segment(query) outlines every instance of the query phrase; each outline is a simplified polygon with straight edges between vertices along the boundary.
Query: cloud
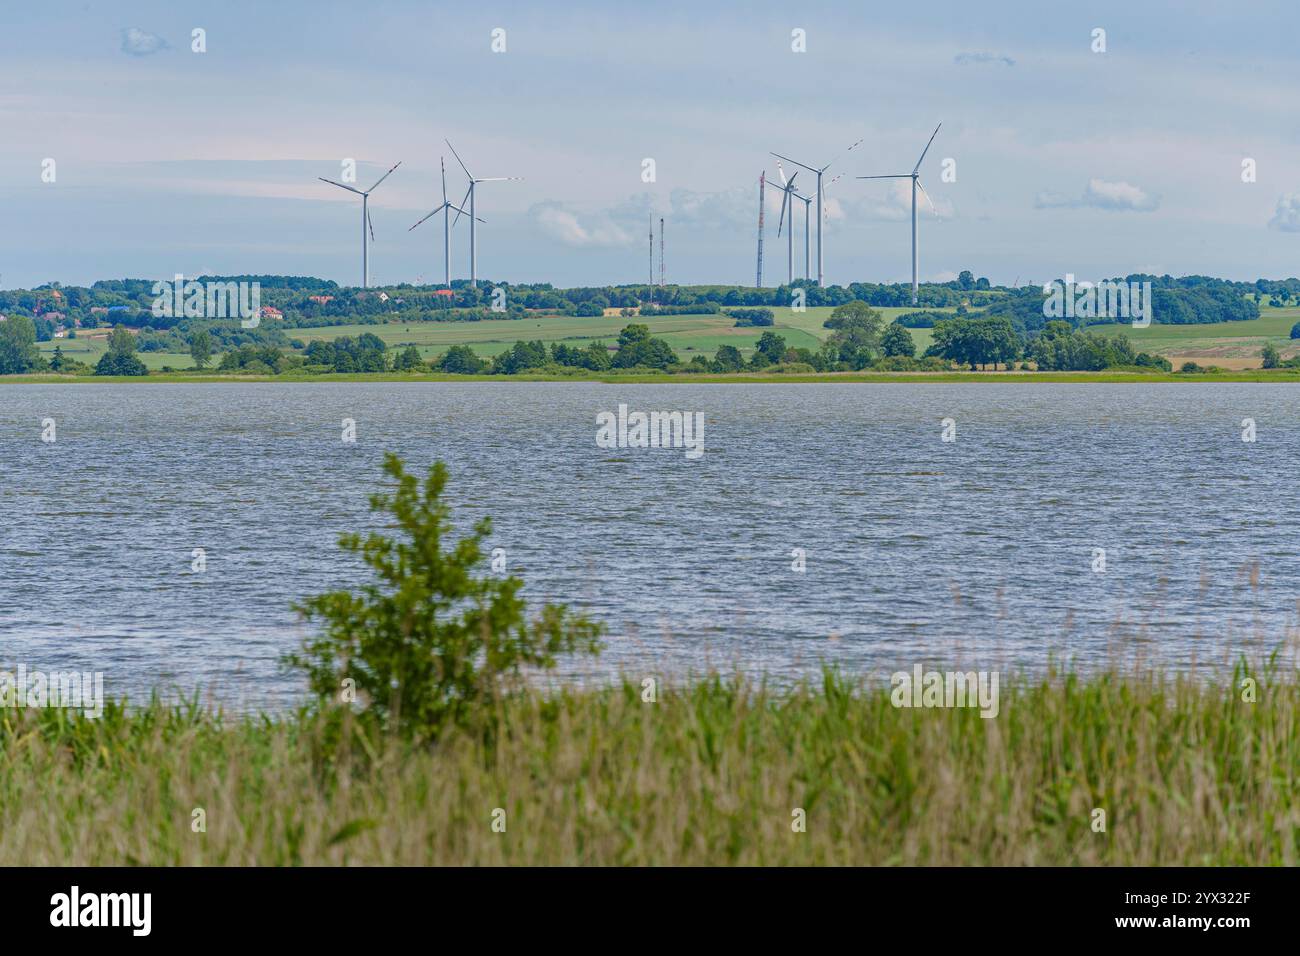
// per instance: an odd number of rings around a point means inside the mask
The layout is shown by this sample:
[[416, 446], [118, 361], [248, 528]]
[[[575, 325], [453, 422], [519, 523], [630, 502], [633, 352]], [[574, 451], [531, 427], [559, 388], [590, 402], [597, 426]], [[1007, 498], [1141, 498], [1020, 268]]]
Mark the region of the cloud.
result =
[[529, 211], [529, 216], [542, 231], [563, 244], [576, 247], [617, 247], [630, 245], [636, 237], [616, 221], [612, 211], [579, 212], [561, 203], [552, 201], [534, 205]]
[[[703, 231], [725, 231], [740, 228], [755, 228], [757, 219], [757, 197], [754, 189], [739, 188], [709, 193], [676, 188], [670, 193], [666, 210], [648, 193], [633, 196], [601, 209], [590, 205], [551, 201], [534, 204], [527, 213], [535, 225], [548, 235], [566, 245], [578, 247], [616, 247], [632, 245], [646, 241], [650, 219], [662, 216], [667, 219], [666, 229], [689, 229]], [[773, 215], [780, 205], [780, 191], [769, 185], [767, 196], [769, 215]]]
[[962, 52], [955, 56], [953, 62], [958, 65], [989, 65], [1011, 67], [1015, 67], [1015, 60], [1008, 56], [986, 52]]
[[[906, 179], [900, 178], [875, 182], [888, 184], [883, 196], [878, 190], [871, 190], [868, 197], [847, 204], [850, 218], [877, 221], [892, 221], [911, 220], [911, 183]], [[948, 201], [931, 193], [931, 203], [926, 202], [925, 195], [918, 193], [918, 213], [924, 218], [935, 216], [942, 218], [953, 216], [953, 207]]]
[[134, 27], [122, 29], [122, 51], [130, 56], [142, 57], [154, 54], [168, 48], [168, 44], [161, 36]]
[[1152, 211], [1159, 207], [1159, 200], [1138, 187], [1126, 182], [1113, 182], [1094, 178], [1089, 180], [1087, 187], [1081, 196], [1077, 198], [1051, 192], [1041, 192], [1036, 196], [1034, 204], [1036, 208], [1092, 208], [1115, 211]]
[[1279, 198], [1276, 209], [1268, 225], [1272, 228], [1287, 232], [1300, 232], [1300, 193], [1288, 193]]

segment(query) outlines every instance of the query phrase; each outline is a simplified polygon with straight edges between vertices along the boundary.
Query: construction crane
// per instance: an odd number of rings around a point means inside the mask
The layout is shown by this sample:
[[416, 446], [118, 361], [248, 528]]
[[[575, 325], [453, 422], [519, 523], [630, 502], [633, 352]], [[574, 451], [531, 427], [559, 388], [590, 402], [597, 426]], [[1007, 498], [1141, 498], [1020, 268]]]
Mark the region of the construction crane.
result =
[[757, 252], [757, 270], [756, 287], [762, 288], [763, 247], [764, 198], [765, 184], [765, 171], [760, 174], [759, 189], [759, 206]]

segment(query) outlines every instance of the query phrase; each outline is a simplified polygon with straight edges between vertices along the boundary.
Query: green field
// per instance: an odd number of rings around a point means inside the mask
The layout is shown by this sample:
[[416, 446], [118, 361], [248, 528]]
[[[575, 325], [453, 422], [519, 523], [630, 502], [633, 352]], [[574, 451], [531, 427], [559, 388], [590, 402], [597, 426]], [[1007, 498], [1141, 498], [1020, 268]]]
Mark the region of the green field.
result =
[[1137, 349], [1169, 357], [1195, 360], [1200, 364], [1217, 364], [1230, 368], [1258, 367], [1262, 348], [1271, 343], [1287, 358], [1300, 351], [1300, 343], [1289, 338], [1290, 329], [1300, 318], [1300, 308], [1293, 307], [1276, 309], [1263, 304], [1260, 318], [1248, 321], [1191, 325], [1165, 325], [1153, 324], [1145, 329], [1135, 328], [1128, 324], [1090, 326], [1088, 330], [1110, 335], [1125, 334]]
[[[53, 353], [56, 347], [60, 347], [64, 355], [93, 366], [107, 349], [107, 330], [100, 329], [88, 334], [80, 331], [77, 339], [59, 339], [39, 343], [40, 352], [48, 359]], [[168, 366], [180, 370], [189, 369], [193, 364], [189, 353], [147, 352], [136, 352], [137, 356], [152, 372]]]
[[[695, 355], [711, 356], [725, 343], [737, 347], [747, 358], [766, 328], [734, 328], [734, 319], [723, 314], [671, 316], [644, 319], [618, 316], [588, 317], [554, 316], [472, 322], [428, 322], [390, 321], [383, 323], [285, 329], [286, 336], [306, 343], [368, 333], [378, 335], [392, 349], [414, 344], [424, 359], [433, 359], [452, 345], [470, 345], [478, 355], [492, 357], [510, 348], [517, 340], [540, 340], [546, 343], [561, 342], [580, 348], [598, 340], [613, 345], [625, 324], [644, 321], [655, 336], [664, 338], [686, 362]], [[785, 337], [788, 346], [816, 349], [831, 332], [822, 326], [833, 309], [821, 306], [798, 313], [787, 307], [773, 308], [775, 323], [772, 330]], [[106, 349], [106, 330], [96, 330], [93, 337], [82, 336], [73, 340], [62, 339], [39, 344], [47, 358], [58, 344], [65, 355], [93, 365]], [[152, 371], [166, 366], [186, 370], [193, 364], [188, 354], [140, 351], [139, 356]], [[931, 342], [930, 329], [911, 330], [920, 354]], [[912, 308], [880, 308], [888, 323]]]
[[[581, 347], [598, 340], [614, 345], [620, 328], [641, 318], [548, 316], [474, 322], [395, 322], [287, 329], [286, 336], [306, 343], [368, 333], [380, 336], [392, 349], [414, 344], [427, 361], [456, 344], [470, 345], [480, 356], [495, 356], [521, 339], [560, 342]], [[1088, 329], [1106, 335], [1126, 334], [1138, 350], [1237, 370], [1258, 367], [1261, 349], [1270, 342], [1286, 357], [1300, 353], [1300, 343], [1289, 338], [1290, 329], [1300, 318], [1300, 307], [1275, 309], [1264, 305], [1259, 320], [1199, 325], [1158, 325], [1138, 330], [1127, 324], [1097, 325]], [[748, 357], [765, 328], [735, 328], [733, 319], [722, 314], [647, 318], [652, 334], [664, 338], [685, 361], [698, 354], [711, 357], [721, 345], [732, 344]], [[776, 307], [773, 330], [785, 338], [789, 346], [816, 349], [831, 333], [822, 326], [833, 309], [819, 306], [799, 313], [785, 307]], [[106, 330], [98, 330], [90, 336], [39, 343], [47, 357], [58, 344], [66, 355], [93, 365], [106, 348]], [[152, 371], [168, 366], [182, 371], [192, 366], [189, 354], [142, 351], [138, 355]], [[931, 329], [911, 329], [918, 356], [933, 342]], [[913, 308], [881, 308], [887, 323]]]

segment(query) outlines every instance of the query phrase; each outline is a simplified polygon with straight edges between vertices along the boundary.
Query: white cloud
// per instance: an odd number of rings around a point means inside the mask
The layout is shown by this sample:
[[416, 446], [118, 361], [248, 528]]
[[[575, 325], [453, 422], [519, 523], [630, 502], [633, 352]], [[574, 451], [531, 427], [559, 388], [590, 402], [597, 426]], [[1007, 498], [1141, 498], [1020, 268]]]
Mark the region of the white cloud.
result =
[[[853, 218], [880, 221], [898, 221], [911, 219], [911, 185], [908, 179], [877, 180], [889, 184], [883, 196], [876, 190], [872, 190], [873, 195], [847, 204], [849, 215]], [[924, 194], [918, 193], [918, 214], [925, 217], [936, 216], [941, 218], [953, 216], [953, 208], [951, 203], [930, 193], [933, 211]]]
[[151, 55], [168, 48], [168, 44], [162, 37], [135, 27], [122, 29], [122, 51], [130, 55], [140, 57]]
[[1288, 232], [1300, 232], [1300, 193], [1288, 193], [1279, 198], [1274, 214], [1269, 222], [1269, 227]]
[[[665, 217], [667, 230], [688, 228], [700, 231], [732, 230], [738, 228], [755, 228], [757, 221], [757, 197], [754, 189], [737, 188], [713, 193], [676, 189], [670, 192], [667, 209], [658, 207], [650, 193], [640, 194], [601, 209], [584, 204], [548, 201], [536, 204], [529, 209], [529, 216], [541, 230], [564, 244], [579, 247], [615, 247], [632, 245], [646, 240], [651, 218]], [[769, 186], [766, 197], [768, 216], [775, 216], [780, 208], [781, 192]]]
[[581, 214], [559, 202], [545, 202], [533, 206], [529, 211], [530, 217], [544, 232], [566, 245], [578, 247], [614, 247], [630, 245], [634, 240], [634, 236], [614, 220], [610, 212], [602, 211]]
[[1159, 200], [1138, 187], [1123, 181], [1115, 182], [1094, 178], [1089, 181], [1081, 197], [1075, 198], [1052, 192], [1040, 192], [1035, 199], [1035, 208], [1093, 208], [1117, 211], [1152, 211], [1159, 207]]

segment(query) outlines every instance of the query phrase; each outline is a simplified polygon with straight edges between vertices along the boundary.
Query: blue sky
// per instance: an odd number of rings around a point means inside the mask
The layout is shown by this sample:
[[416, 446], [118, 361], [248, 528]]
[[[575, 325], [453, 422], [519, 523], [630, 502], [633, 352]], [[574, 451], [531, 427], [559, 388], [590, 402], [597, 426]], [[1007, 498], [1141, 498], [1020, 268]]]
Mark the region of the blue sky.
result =
[[[946, 279], [965, 268], [1003, 283], [1148, 272], [1251, 278], [1300, 274], [1300, 59], [1294, 54], [1300, 18], [1294, 3], [832, 3], [478, 4], [298, 2], [5, 2], [0, 13], [0, 286], [214, 272], [311, 274], [355, 285], [360, 274], [359, 202], [315, 177], [338, 178], [343, 158], [356, 158], [364, 186], [399, 159], [404, 164], [373, 196], [375, 282], [432, 281], [441, 275], [441, 227], [406, 229], [441, 200], [437, 163], [446, 154], [456, 202], [465, 180], [442, 142], [447, 136], [478, 176], [522, 176], [523, 182], [484, 184], [479, 193], [479, 275], [568, 286], [641, 281], [647, 275], [646, 214], [666, 217], [668, 281], [753, 283], [758, 173], [777, 174], [770, 149], [846, 174], [827, 191], [826, 281], [905, 281], [911, 272], [905, 186], [852, 179], [859, 174], [909, 171], [936, 122], [944, 124], [921, 172], [938, 212], [924, 208], [920, 225], [922, 279]], [[775, 234], [776, 192], [769, 192], [765, 283], [785, 279], [785, 254]], [[464, 221], [453, 240], [453, 275], [468, 275]], [[207, 53], [190, 52], [194, 27], [206, 30]], [[791, 52], [791, 30], [806, 30], [807, 53]], [[506, 53], [491, 52], [492, 29], [506, 30]], [[1245, 158], [1256, 160], [1257, 182], [1241, 182]], [[656, 182], [640, 179], [645, 157], [656, 160]], [[956, 182], [940, 179], [943, 160], [955, 160]], [[1090, 49], [1098, 26], [1106, 31], [1106, 53]], [[54, 183], [40, 179], [46, 157], [57, 163]]]

